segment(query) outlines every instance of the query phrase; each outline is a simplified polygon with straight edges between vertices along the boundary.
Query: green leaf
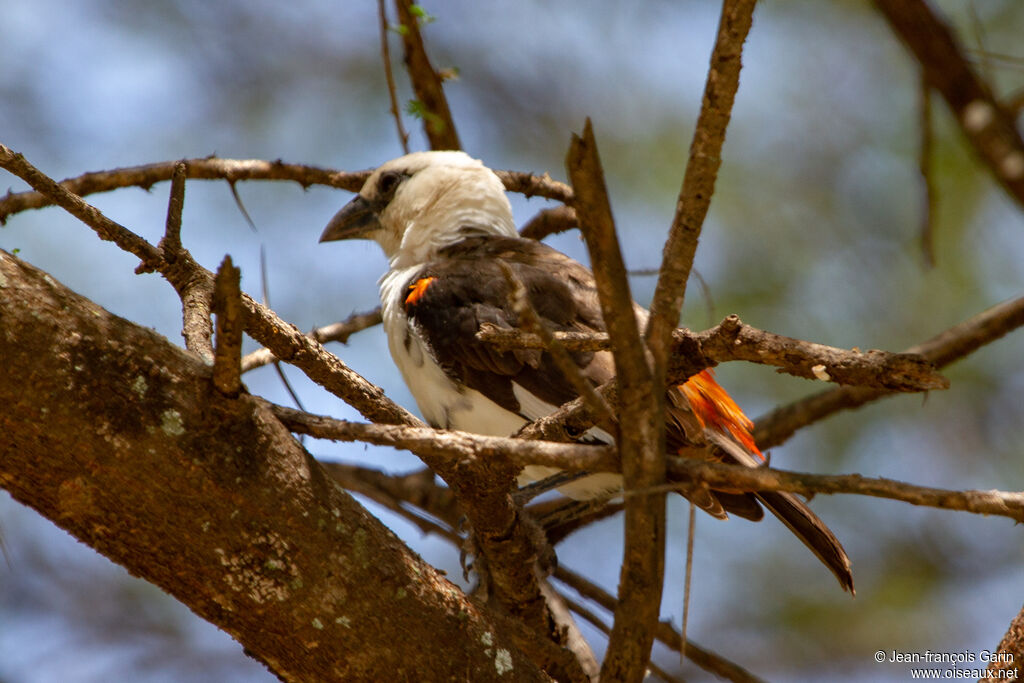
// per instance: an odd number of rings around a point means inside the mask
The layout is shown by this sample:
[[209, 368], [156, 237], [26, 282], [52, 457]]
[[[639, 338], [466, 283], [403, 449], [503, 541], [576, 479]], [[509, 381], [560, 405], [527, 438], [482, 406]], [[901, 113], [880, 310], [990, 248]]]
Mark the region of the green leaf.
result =
[[434, 22], [437, 18], [428, 13], [421, 5], [417, 4], [410, 5], [410, 13], [419, 20], [420, 24], [428, 24]]

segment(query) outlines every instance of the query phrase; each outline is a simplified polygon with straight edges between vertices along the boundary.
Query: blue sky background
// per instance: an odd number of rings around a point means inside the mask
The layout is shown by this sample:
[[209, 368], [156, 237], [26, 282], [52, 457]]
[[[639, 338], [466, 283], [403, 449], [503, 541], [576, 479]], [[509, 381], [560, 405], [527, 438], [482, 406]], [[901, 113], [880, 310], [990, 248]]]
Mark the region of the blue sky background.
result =
[[[924, 266], [917, 236], [921, 198], [917, 164], [917, 70], [868, 3], [771, 0], [759, 5], [748, 44], [720, 179], [696, 260], [711, 300], [691, 282], [683, 323], [700, 329], [733, 312], [760, 328], [838, 346], [900, 350], [1024, 290], [1024, 219], [966, 149], [941, 100], [936, 98], [937, 267]], [[7, 0], [0, 51], [0, 139], [56, 179], [102, 169], [189, 157], [281, 159], [347, 170], [365, 169], [402, 153], [390, 117], [379, 52], [376, 3], [229, 1]], [[675, 204], [718, 18], [716, 2], [575, 3], [439, 0], [425, 6], [437, 19], [424, 30], [435, 65], [460, 70], [447, 89], [464, 146], [494, 168], [548, 172], [561, 180], [569, 136], [593, 117], [628, 267], [655, 268]], [[1011, 522], [858, 497], [818, 497], [812, 504], [843, 540], [853, 560], [859, 596], [852, 600], [779, 523], [699, 519], [689, 635], [771, 680], [903, 680], [905, 668], [872, 663], [875, 650], [979, 651], [995, 646], [1024, 601], [1021, 530]], [[10, 562], [0, 564], [0, 680], [4, 682], [273, 680], [230, 639], [154, 587], [136, 580], [2, 493], [0, 519]], [[951, 391], [891, 399], [808, 428], [771, 454], [779, 467], [820, 472], [857, 472], [949, 488], [1024, 489], [1022, 341], [1018, 332], [948, 369]], [[385, 260], [373, 243], [317, 245], [324, 223], [351, 196], [341, 191], [253, 181], [237, 187], [259, 231], [249, 229], [224, 183], [194, 182], [187, 185], [184, 243], [209, 268], [230, 252], [250, 293], [260, 296], [259, 248], [266, 248], [272, 306], [304, 330], [374, 307]], [[156, 275], [134, 276], [135, 260], [57, 209], [14, 215], [0, 232], [0, 244], [119, 315], [156, 329], [180, 345], [180, 305], [171, 287]], [[939, 5], [1003, 96], [1024, 87], [1024, 5], [1010, 0], [968, 3], [946, 0]], [[736, 363], [719, 368], [719, 378], [753, 417], [822, 387], [766, 368]], [[579, 533], [559, 548], [560, 562], [615, 590], [622, 524], [616, 517]], [[156, 242], [163, 230], [167, 183], [89, 197], [109, 216]], [[375, 329], [360, 333], [333, 351], [401, 404], [415, 408]], [[686, 506], [674, 500], [663, 614], [679, 622]], [[312, 442], [316, 456], [371, 463], [397, 473], [419, 465], [411, 455], [389, 449]], [[458, 551], [366, 503], [429, 561], [458, 577]], [[289, 369], [308, 410], [356, 420], [357, 413]], [[289, 400], [271, 369], [247, 375], [249, 390], [284, 404]], [[582, 261], [586, 250], [573, 232], [549, 241]], [[521, 224], [546, 203], [512, 196]], [[631, 283], [637, 301], [648, 301], [655, 281], [637, 276]], [[396, 75], [402, 101], [412, 98], [395, 41]], [[406, 118], [414, 149], [426, 147], [417, 121]], [[656, 649], [660, 664], [672, 669], [674, 656]], [[2, 183], [20, 192], [22, 181], [6, 175]]]

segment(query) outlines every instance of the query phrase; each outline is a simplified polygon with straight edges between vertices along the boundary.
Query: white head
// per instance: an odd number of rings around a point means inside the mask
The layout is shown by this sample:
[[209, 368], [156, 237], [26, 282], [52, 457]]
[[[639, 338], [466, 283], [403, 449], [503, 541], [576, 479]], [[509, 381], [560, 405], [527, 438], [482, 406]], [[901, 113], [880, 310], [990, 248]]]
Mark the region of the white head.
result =
[[415, 152], [385, 163], [370, 175], [358, 195], [334, 216], [321, 236], [320, 242], [358, 238], [373, 239], [381, 245], [393, 267], [404, 267], [427, 261], [440, 249], [475, 234], [516, 235], [511, 209], [500, 179], [480, 162], [460, 151]]

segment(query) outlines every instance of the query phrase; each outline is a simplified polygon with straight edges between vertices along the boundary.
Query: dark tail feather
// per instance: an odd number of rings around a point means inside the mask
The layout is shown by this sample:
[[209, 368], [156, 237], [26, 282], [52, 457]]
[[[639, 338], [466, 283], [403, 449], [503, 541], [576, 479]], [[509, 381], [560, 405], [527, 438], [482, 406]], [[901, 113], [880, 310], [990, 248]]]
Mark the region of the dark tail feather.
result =
[[850, 560], [840, 542], [826, 525], [810, 510], [808, 506], [794, 495], [786, 492], [761, 492], [756, 495], [767, 508], [780, 520], [833, 572], [843, 589], [855, 594]]

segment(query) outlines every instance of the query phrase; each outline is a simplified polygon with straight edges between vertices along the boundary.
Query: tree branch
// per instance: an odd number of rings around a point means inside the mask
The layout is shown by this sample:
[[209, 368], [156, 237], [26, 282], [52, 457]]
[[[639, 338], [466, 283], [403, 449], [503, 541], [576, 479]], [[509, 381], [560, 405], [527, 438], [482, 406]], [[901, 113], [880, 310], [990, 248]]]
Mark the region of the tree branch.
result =
[[[246, 180], [287, 181], [297, 182], [304, 188], [314, 185], [321, 185], [358, 193], [371, 171], [346, 172], [306, 165], [285, 163], [280, 161], [222, 159], [213, 157], [184, 160], [188, 179], [240, 181]], [[148, 190], [156, 183], [170, 180], [179, 161], [170, 161], [89, 173], [63, 180], [59, 184], [80, 197], [130, 187], [139, 187]], [[520, 193], [528, 197], [537, 196], [562, 202], [571, 201], [572, 191], [566, 184], [553, 180], [546, 173], [542, 175], [513, 171], [495, 171], [508, 191]], [[19, 212], [51, 206], [56, 202], [39, 192], [29, 191], [17, 193], [10, 192], [0, 200], [0, 225], [5, 224], [8, 217]]]
[[[557, 640], [559, 634], [552, 630], [553, 624], [546, 609], [533, 566], [537, 551], [510, 495], [517, 469], [505, 459], [496, 458], [471, 468], [461, 463], [438, 459], [425, 459], [426, 463], [453, 488], [464, 505], [481, 551], [487, 559], [497, 597], [507, 612], [518, 617], [536, 632]], [[418, 419], [386, 397], [381, 389], [366, 380], [319, 344], [280, 319], [271, 311], [243, 294], [242, 301], [247, 332], [277, 357], [298, 367], [311, 379], [352, 405], [367, 419], [386, 424], [423, 425]], [[0, 144], [0, 165], [11, 170], [91, 227], [102, 237], [113, 240], [128, 250], [144, 256], [144, 264], [162, 273], [180, 293], [190, 281], [201, 280], [204, 287], [212, 288], [213, 276], [183, 251], [172, 264], [167, 263], [157, 249], [50, 179]], [[561, 661], [544, 663], [561, 667]]]
[[[995, 306], [942, 332], [929, 340], [904, 350], [905, 354], [919, 355], [932, 363], [934, 367], [941, 368], [972, 353], [979, 348], [998, 339], [1024, 324], [1024, 296]], [[761, 448], [766, 449], [783, 443], [799, 429], [841, 410], [855, 408], [894, 393], [890, 390], [865, 387], [841, 387], [816, 394], [778, 408], [755, 421], [754, 438]]]
[[[878, 351], [846, 350], [778, 335], [743, 324], [736, 315], [731, 315], [714, 328], [698, 333], [683, 329], [675, 329], [671, 356], [688, 365], [685, 373], [669, 372], [668, 383], [677, 383], [679, 376], [724, 362], [740, 360], [778, 366], [780, 370], [799, 377], [835, 382], [839, 384], [884, 388], [894, 391], [922, 391], [948, 388], [948, 381], [936, 372], [930, 362], [919, 355]], [[483, 323], [476, 337], [503, 350], [519, 348], [546, 348], [546, 344], [538, 335], [518, 329], [501, 328], [489, 323]], [[571, 351], [596, 351], [610, 348], [609, 337], [606, 333], [554, 332], [553, 339]]]
[[1016, 127], [1013, 116], [997, 101], [989, 85], [974, 72], [953, 32], [924, 0], [875, 0], [875, 5], [923, 68], [925, 79], [930, 86], [942, 94], [968, 140], [1002, 187], [1024, 209], [1024, 141]]
[[358, 441], [408, 450], [422, 457], [466, 462], [483, 461], [496, 458], [509, 461], [517, 467], [529, 465], [545, 465], [573, 471], [620, 471], [616, 447], [609, 445], [592, 445], [526, 440], [507, 437], [494, 437], [453, 430], [442, 430], [426, 427], [358, 423], [310, 414], [283, 406], [268, 404], [269, 409], [293, 432], [320, 438], [342, 441]]
[[857, 494], [900, 501], [915, 505], [970, 512], [976, 514], [1004, 516], [1024, 523], [1024, 492], [983, 491], [971, 490], [958, 491], [920, 486], [884, 478], [865, 477], [859, 474], [837, 475], [825, 475], [795, 472], [766, 467], [750, 468], [707, 461], [673, 458], [668, 465], [674, 478], [701, 481], [712, 487], [723, 487], [738, 491], [786, 491], [812, 496], [818, 493], [829, 494]]
[[724, 0], [716, 41], [712, 54], [700, 113], [697, 122], [674, 218], [663, 252], [663, 259], [651, 304], [646, 338], [654, 363], [654, 379], [659, 385], [665, 376], [669, 357], [673, 331], [677, 326], [700, 234], [713, 194], [727, 127], [739, 81], [742, 47], [751, 26], [755, 0]]
[[538, 196], [568, 204], [573, 202], [573, 189], [564, 183], [554, 180], [546, 173], [539, 176], [534, 174], [515, 171], [504, 171], [499, 170], [494, 171], [508, 191], [520, 193], [528, 198]]
[[[432, 671], [443, 677], [486, 680], [511, 666], [521, 678], [541, 680], [543, 675], [478, 608], [331, 481], [285, 429], [251, 396], [228, 399], [211, 389], [208, 367], [152, 331], [122, 320], [57, 284], [51, 277], [2, 252], [0, 270], [5, 286], [0, 302], [5, 381], [0, 383], [0, 430], [0, 486], [95, 549], [184, 601], [193, 611], [227, 631], [283, 680], [371, 679], [383, 671]], [[443, 653], [434, 646], [439, 638], [447, 644]], [[493, 648], [479, 647], [487, 637]]]
[[400, 143], [404, 154], [410, 153], [408, 142], [409, 134], [405, 131], [397, 99], [396, 88], [392, 68], [389, 44], [389, 31], [385, 0], [378, 0], [378, 13], [381, 48], [381, 56], [385, 72], [386, 82], [390, 105], [390, 111], [395, 122]]
[[424, 129], [432, 150], [460, 150], [461, 146], [449, 106], [443, 91], [442, 80], [431, 64], [420, 32], [418, 16], [412, 10], [413, 4], [412, 0], [395, 0], [399, 21], [402, 27], [401, 33], [405, 50], [404, 59], [421, 111]]
[[[313, 340], [322, 344], [335, 341], [345, 344], [352, 334], [377, 325], [382, 321], [380, 307], [373, 310], [361, 313], [354, 313], [343, 321], [334, 323], [313, 329], [307, 336]], [[275, 361], [275, 357], [269, 349], [262, 348], [245, 355], [242, 359], [242, 372], [244, 373], [271, 363]]]
[[[582, 137], [573, 136], [566, 162], [575, 195], [573, 203], [589, 250], [604, 322], [609, 332], [619, 390], [617, 439], [622, 461], [623, 485], [628, 490], [658, 486], [664, 479], [664, 392], [655, 390], [638, 327], [625, 267], [617, 238], [591, 123], [588, 118]], [[625, 543], [615, 618], [600, 677], [609, 680], [642, 680], [649, 659], [654, 629], [659, 617], [664, 568], [665, 496], [654, 495], [629, 498], [625, 505]]]
[[[295, 181], [305, 188], [314, 185], [323, 185], [358, 192], [369, 175], [369, 171], [345, 172], [298, 164], [290, 164], [279, 161], [221, 159], [212, 157], [185, 160], [188, 179], [241, 181], [256, 180]], [[136, 186], [148, 190], [156, 183], [170, 180], [179, 161], [169, 161], [88, 173], [61, 181], [60, 185], [75, 195], [82, 196]], [[0, 225], [4, 224], [10, 215], [27, 210], [47, 207], [55, 203], [52, 198], [38, 191], [9, 193], [0, 202]]]
[[1003, 661], [990, 661], [987, 671], [989, 675], [980, 680], [1020, 680], [1024, 670], [1024, 618], [1024, 607], [1012, 621], [1006, 633], [994, 653], [1004, 654]]
[[217, 391], [230, 398], [236, 397], [242, 389], [240, 360], [244, 325], [242, 310], [240, 282], [240, 269], [234, 267], [230, 255], [225, 257], [215, 276], [212, 310], [216, 317], [216, 333], [212, 374], [212, 381]]
[[[305, 413], [284, 406], [270, 405], [270, 410], [295, 433], [343, 441], [359, 441], [409, 450], [419, 455], [471, 463], [474, 459], [507, 458], [518, 466], [536, 464], [567, 471], [622, 472], [616, 447], [525, 440], [506, 437], [490, 437], [463, 432], [426, 428], [354, 423]], [[701, 482], [718, 489], [737, 491], [785, 491], [811, 496], [818, 494], [854, 494], [885, 498], [922, 506], [1000, 516], [1024, 522], [1024, 492], [952, 490], [921, 486], [889, 479], [865, 477], [859, 474], [831, 475], [796, 472], [766, 467], [753, 468], [707, 461], [699, 458], [700, 453], [683, 452], [667, 460], [668, 483], [657, 490], [676, 490], [679, 483]], [[649, 494], [651, 489], [630, 489], [626, 497]]]
[[540, 211], [520, 229], [520, 236], [528, 239], [541, 240], [548, 236], [565, 232], [578, 226], [575, 210], [568, 206], [559, 206], [551, 208], [547, 208]]

